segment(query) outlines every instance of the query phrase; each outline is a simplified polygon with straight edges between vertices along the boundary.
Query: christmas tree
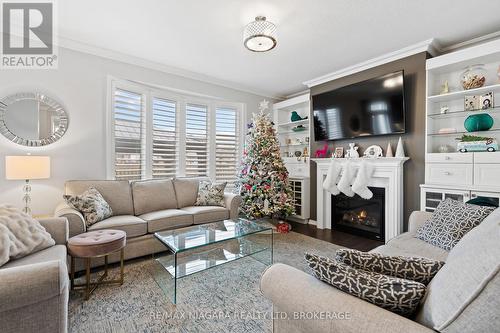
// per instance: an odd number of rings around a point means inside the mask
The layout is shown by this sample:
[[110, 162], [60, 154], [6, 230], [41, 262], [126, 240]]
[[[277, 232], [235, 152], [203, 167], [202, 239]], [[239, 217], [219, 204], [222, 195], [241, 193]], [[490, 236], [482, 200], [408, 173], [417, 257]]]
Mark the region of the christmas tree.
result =
[[240, 169], [238, 177], [239, 192], [243, 199], [242, 210], [245, 216], [252, 219], [264, 217], [284, 218], [294, 213], [292, 190], [289, 184], [288, 173], [280, 154], [280, 148], [276, 133], [269, 115], [264, 113], [268, 106], [268, 101], [263, 101], [260, 105], [260, 112], [253, 115], [252, 123], [248, 125], [248, 130]]

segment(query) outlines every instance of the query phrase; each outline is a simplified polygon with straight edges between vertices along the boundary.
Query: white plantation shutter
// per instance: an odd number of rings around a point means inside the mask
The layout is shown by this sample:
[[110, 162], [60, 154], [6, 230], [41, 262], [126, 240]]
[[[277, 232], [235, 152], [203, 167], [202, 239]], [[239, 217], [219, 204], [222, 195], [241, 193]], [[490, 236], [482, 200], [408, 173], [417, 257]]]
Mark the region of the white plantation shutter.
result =
[[233, 187], [236, 179], [239, 156], [239, 147], [238, 114], [237, 110], [233, 108], [217, 107], [215, 114], [216, 139], [215, 158], [215, 178], [216, 182], [228, 182], [228, 187]]
[[185, 133], [186, 137], [185, 152], [185, 176], [203, 176], [208, 175], [208, 109], [206, 105], [188, 104], [186, 106], [186, 120]]
[[154, 97], [152, 104], [153, 119], [152, 148], [152, 178], [171, 178], [177, 175], [178, 164], [177, 146], [178, 140], [176, 122], [177, 103], [174, 101]]
[[114, 133], [114, 147], [115, 159], [114, 164], [115, 174], [115, 178], [119, 180], [139, 180], [145, 177], [146, 164], [145, 157], [145, 121], [144, 98], [143, 94], [117, 88], [114, 92], [113, 101]]

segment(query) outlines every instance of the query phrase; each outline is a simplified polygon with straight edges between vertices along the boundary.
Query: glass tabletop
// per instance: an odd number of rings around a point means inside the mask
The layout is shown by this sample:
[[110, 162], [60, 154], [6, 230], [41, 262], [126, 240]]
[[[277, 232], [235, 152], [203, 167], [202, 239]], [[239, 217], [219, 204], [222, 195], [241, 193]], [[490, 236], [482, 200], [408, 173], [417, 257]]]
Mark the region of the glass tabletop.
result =
[[168, 231], [156, 232], [154, 236], [175, 253], [183, 252], [187, 250], [242, 237], [267, 230], [273, 229], [271, 226], [256, 222], [244, 219], [227, 220], [206, 224], [187, 227]]

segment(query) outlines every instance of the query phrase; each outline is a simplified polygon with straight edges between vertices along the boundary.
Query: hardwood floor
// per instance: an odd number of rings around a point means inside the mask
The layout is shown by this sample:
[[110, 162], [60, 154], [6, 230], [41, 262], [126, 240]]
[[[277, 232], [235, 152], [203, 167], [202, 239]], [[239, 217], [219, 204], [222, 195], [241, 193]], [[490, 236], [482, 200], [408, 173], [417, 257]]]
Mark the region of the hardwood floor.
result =
[[332, 243], [338, 245], [362, 251], [368, 251], [376, 247], [384, 244], [384, 242], [368, 239], [363, 237], [329, 229], [317, 229], [316, 226], [308, 224], [302, 224], [297, 222], [293, 222], [289, 221], [292, 226], [292, 231], [293, 231], [312, 237]]

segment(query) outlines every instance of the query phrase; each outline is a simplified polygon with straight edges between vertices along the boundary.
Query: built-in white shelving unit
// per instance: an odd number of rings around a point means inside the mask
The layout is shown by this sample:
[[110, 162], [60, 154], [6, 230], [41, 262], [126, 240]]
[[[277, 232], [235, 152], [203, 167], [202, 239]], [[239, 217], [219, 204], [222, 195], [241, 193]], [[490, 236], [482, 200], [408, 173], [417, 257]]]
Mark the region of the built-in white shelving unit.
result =
[[[500, 152], [457, 152], [457, 139], [466, 134], [493, 138], [500, 142], [500, 80], [499, 76], [500, 56], [500, 39], [482, 44], [427, 60], [426, 141], [426, 161], [425, 184], [421, 185], [421, 210], [433, 211], [441, 201], [447, 198], [451, 198], [465, 201], [478, 196], [488, 197], [498, 201], [500, 197], [500, 179], [498, 175], [500, 168]], [[467, 67], [482, 63], [486, 72], [486, 80], [483, 86], [479, 88], [464, 90], [460, 83], [460, 75]], [[494, 119], [493, 127], [487, 131], [469, 132], [464, 128], [464, 120], [472, 114], [487, 113]], [[480, 96], [491, 92], [493, 95], [493, 107], [488, 109], [468, 111], [465, 107], [465, 97], [470, 96]], [[442, 86], [446, 80], [449, 85], [449, 92], [442, 94]], [[440, 129], [455, 129], [454, 133], [441, 133]], [[445, 113], [440, 112], [443, 107], [449, 110]], [[443, 150], [444, 145], [448, 148], [448, 152]]]
[[[307, 224], [310, 216], [309, 202], [310, 186], [309, 182], [310, 172], [310, 157], [311, 149], [310, 130], [311, 126], [310, 111], [310, 94], [304, 94], [286, 100], [273, 105], [273, 117], [280, 145], [280, 150], [289, 174], [294, 196], [296, 210], [296, 214], [290, 218]], [[306, 119], [295, 121], [291, 121], [291, 116], [293, 111], [303, 118], [308, 117]], [[296, 127], [300, 127], [298, 131]]]

